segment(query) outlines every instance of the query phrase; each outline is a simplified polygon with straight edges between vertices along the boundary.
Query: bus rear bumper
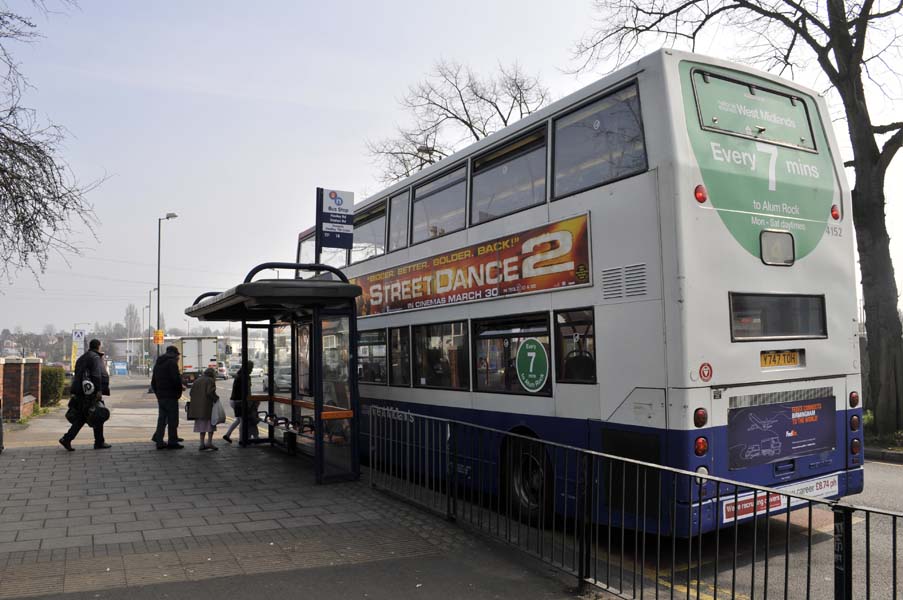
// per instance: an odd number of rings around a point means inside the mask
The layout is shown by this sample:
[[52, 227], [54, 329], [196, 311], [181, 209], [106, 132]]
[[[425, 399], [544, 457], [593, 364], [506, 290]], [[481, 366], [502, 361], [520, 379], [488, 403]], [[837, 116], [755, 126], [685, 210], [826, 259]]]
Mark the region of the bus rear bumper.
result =
[[[740, 489], [737, 494], [723, 492], [719, 498], [704, 499], [701, 505], [701, 526], [704, 533], [731, 526], [736, 522], [742, 523], [774, 517], [798, 510], [807, 508], [809, 502], [787, 496], [770, 497], [767, 501], [765, 492], [744, 491]], [[863, 489], [864, 479], [864, 469], [860, 468], [839, 471], [810, 479], [772, 488], [777, 492], [783, 492], [811, 497], [815, 500], [835, 500], [848, 495], [860, 493]], [[673, 533], [680, 537], [698, 534], [700, 525], [700, 504], [695, 502], [692, 507], [681, 502], [677, 510], [677, 517], [673, 524]]]

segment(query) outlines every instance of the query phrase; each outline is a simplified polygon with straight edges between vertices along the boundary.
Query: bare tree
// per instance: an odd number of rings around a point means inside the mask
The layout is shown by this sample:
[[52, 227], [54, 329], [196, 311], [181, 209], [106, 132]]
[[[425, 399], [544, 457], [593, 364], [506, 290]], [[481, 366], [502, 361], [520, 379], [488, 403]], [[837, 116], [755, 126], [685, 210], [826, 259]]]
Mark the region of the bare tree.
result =
[[439, 61], [426, 79], [410, 88], [399, 104], [411, 115], [412, 124], [408, 127], [399, 127], [395, 137], [367, 143], [368, 150], [381, 166], [383, 182], [390, 183], [402, 179], [448, 156], [465, 145], [477, 141], [502, 128], [530, 114], [549, 102], [549, 92], [537, 77], [529, 76], [516, 64], [509, 67], [499, 66], [499, 73], [491, 78], [482, 78], [470, 68], [455, 62]]
[[[84, 195], [100, 182], [80, 185], [61, 156], [65, 131], [59, 125], [39, 122], [34, 110], [21, 106], [22, 91], [29, 86], [8, 47], [11, 42], [29, 42], [37, 37], [35, 24], [28, 18], [10, 11], [3, 2], [0, 6], [0, 215], [0, 273], [8, 277], [25, 267], [36, 274], [43, 271], [51, 254], [77, 252], [78, 248], [72, 238], [72, 222], [80, 223], [93, 233], [94, 214]], [[36, 1], [32, 4], [40, 11], [46, 11], [43, 1]]]
[[581, 70], [609, 60], [622, 63], [634, 54], [643, 38], [669, 45], [684, 43], [694, 47], [705, 31], [731, 31], [739, 52], [745, 52], [744, 58], [772, 70], [793, 73], [814, 63], [841, 101], [854, 157], [845, 166], [852, 167], [856, 178], [852, 195], [865, 305], [869, 363], [868, 402], [875, 411], [880, 434], [903, 428], [903, 332], [897, 310], [898, 296], [885, 221], [885, 179], [888, 168], [903, 143], [903, 121], [876, 125], [870, 114], [866, 85], [869, 81], [884, 92], [898, 80], [894, 62], [899, 60], [900, 37], [898, 32], [903, 1], [783, 0], [594, 0], [600, 17], [599, 25], [575, 48]]
[[138, 310], [134, 304], [131, 303], [127, 306], [124, 318], [124, 322], [128, 336], [135, 336], [139, 334], [141, 329], [141, 319], [139, 315]]

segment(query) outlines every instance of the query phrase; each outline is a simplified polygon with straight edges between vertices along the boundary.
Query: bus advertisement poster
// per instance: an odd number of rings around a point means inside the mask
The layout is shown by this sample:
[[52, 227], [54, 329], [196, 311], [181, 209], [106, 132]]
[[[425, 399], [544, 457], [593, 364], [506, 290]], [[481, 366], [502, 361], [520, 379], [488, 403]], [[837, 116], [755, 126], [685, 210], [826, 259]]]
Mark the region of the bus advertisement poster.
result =
[[731, 409], [728, 414], [729, 465], [731, 469], [736, 469], [774, 462], [833, 449], [835, 444], [835, 400], [831, 397], [817, 399], [808, 399], [776, 404], [757, 405]]
[[352, 279], [351, 283], [361, 286], [363, 293], [358, 302], [359, 315], [363, 317], [401, 311], [471, 302], [591, 284], [589, 232], [589, 216], [584, 214], [405, 264]]

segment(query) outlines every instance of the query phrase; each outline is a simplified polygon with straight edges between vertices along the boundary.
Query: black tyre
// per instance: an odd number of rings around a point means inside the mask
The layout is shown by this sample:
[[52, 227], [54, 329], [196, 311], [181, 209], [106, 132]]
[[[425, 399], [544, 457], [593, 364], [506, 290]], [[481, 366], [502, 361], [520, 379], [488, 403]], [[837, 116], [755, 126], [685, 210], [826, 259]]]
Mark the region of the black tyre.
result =
[[509, 438], [505, 444], [502, 469], [504, 479], [502, 488], [505, 501], [504, 510], [510, 511], [510, 517], [528, 522], [537, 523], [541, 517], [548, 516], [553, 505], [553, 471], [551, 463], [541, 444], [520, 438]]

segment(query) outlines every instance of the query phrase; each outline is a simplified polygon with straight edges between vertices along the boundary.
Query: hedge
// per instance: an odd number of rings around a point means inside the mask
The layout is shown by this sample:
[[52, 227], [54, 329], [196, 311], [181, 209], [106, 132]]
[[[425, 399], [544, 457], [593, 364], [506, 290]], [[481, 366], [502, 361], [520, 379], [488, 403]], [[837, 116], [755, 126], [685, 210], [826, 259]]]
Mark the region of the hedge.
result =
[[48, 406], [58, 404], [63, 397], [65, 385], [65, 370], [61, 367], [44, 367], [41, 372], [41, 406]]

